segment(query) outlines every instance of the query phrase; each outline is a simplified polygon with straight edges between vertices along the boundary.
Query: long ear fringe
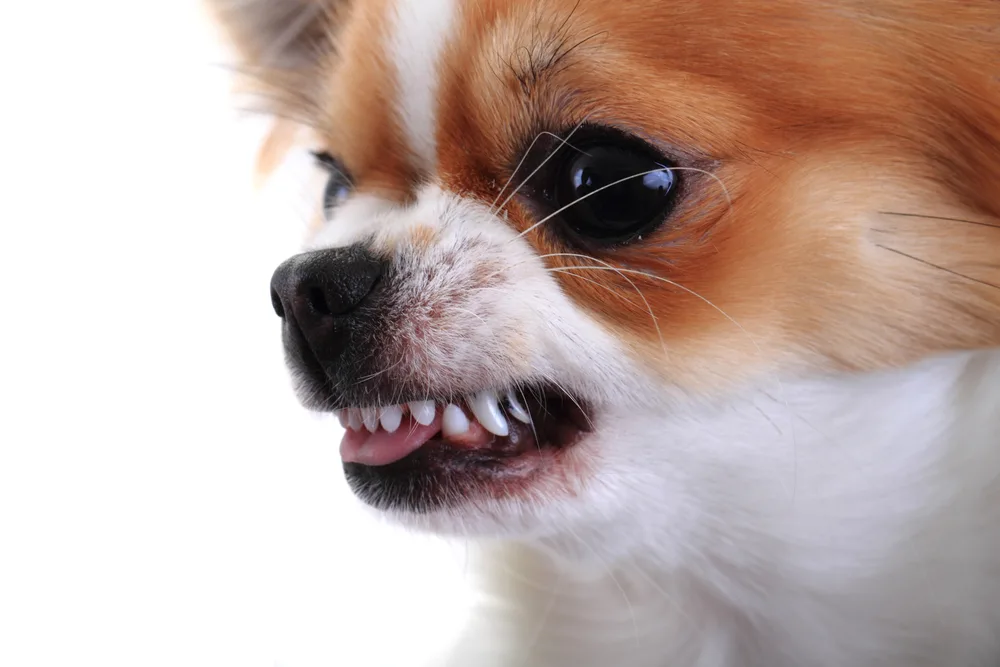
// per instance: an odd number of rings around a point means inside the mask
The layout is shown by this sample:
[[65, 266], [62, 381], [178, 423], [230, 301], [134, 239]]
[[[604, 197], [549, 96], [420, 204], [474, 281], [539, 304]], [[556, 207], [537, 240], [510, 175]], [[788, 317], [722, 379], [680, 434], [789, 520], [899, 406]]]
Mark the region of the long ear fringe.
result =
[[320, 114], [323, 92], [322, 78], [325, 65], [334, 54], [335, 31], [347, 0], [205, 0], [208, 9], [235, 49], [239, 62], [234, 68], [237, 94], [252, 101], [245, 108], [274, 117], [273, 125], [259, 152], [255, 181], [259, 186], [267, 179], [293, 147], [302, 126], [314, 125]]
[[243, 62], [251, 67], [284, 70], [299, 70], [315, 57], [329, 37], [329, 30], [337, 8], [341, 3], [337, 0], [206, 0], [209, 11], [226, 31], [239, 52]]

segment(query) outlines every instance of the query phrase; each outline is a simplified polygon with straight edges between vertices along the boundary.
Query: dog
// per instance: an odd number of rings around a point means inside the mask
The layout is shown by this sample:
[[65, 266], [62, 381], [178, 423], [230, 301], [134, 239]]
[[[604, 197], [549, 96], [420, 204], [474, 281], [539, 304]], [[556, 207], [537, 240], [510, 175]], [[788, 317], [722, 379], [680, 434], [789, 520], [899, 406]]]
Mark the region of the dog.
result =
[[244, 87], [276, 121], [262, 155], [269, 166], [288, 150], [311, 149], [327, 184], [315, 203], [323, 213], [303, 251], [276, 268], [270, 287], [288, 362], [305, 407], [338, 415], [346, 430], [341, 449], [347, 480], [362, 501], [404, 526], [467, 539], [480, 546], [484, 602], [446, 665], [488, 667], [994, 667], [1000, 663], [1000, 4], [994, 1], [826, 0], [213, 0], [212, 7], [241, 59]]

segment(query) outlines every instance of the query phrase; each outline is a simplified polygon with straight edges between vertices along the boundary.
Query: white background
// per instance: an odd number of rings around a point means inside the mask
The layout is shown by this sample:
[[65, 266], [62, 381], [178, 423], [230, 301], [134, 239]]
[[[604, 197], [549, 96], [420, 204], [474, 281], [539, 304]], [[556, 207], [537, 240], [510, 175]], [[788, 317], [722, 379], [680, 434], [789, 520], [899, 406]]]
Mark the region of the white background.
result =
[[338, 425], [306, 414], [294, 400], [282, 363], [277, 319], [271, 311], [267, 287], [272, 269], [298, 247], [316, 188], [287, 170], [262, 194], [252, 191], [252, 164], [262, 124], [237, 115], [224, 65], [230, 62], [195, 0], [46, 0], [0, 2], [0, 521], [0, 666], [215, 667], [407, 666], [424, 664], [460, 629], [465, 598], [462, 551], [382, 525], [355, 502], [341, 478]]

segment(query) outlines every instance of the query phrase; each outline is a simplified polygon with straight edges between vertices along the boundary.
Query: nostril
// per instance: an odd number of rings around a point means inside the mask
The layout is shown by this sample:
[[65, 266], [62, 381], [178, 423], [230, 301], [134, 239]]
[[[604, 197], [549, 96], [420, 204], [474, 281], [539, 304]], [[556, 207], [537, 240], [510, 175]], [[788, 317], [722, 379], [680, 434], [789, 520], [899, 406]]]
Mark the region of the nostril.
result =
[[285, 315], [284, 309], [279, 296], [276, 290], [272, 288], [271, 291], [271, 298], [272, 306], [274, 310], [278, 317], [284, 319]]
[[324, 292], [320, 287], [310, 287], [307, 292], [307, 298], [312, 311], [316, 314], [322, 316], [331, 316], [333, 314]]
[[366, 300], [380, 280], [386, 263], [361, 246], [306, 252], [288, 259], [274, 271], [271, 281], [271, 300], [273, 309], [278, 316], [294, 323], [305, 332], [328, 334], [331, 327], [331, 318], [337, 319], [351, 315]]

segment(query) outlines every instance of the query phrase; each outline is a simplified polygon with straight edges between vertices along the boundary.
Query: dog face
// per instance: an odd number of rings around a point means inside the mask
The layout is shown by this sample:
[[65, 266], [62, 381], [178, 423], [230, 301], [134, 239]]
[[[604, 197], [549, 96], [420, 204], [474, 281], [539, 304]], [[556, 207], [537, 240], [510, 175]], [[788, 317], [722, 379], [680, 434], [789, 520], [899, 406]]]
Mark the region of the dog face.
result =
[[[342, 448], [348, 479], [362, 499], [402, 521], [447, 532], [548, 536], [562, 531], [641, 522], [635, 516], [668, 515], [676, 525], [697, 521], [700, 489], [689, 481], [721, 448], [698, 449], [697, 441], [736, 438], [724, 424], [698, 422], [692, 406], [724, 402], [749, 388], [842, 372], [868, 372], [907, 364], [933, 353], [1000, 345], [1000, 87], [994, 63], [1000, 60], [1000, 5], [985, 0], [946, 7], [932, 0], [831, 3], [799, 0], [605, 3], [594, 0], [218, 0], [215, 7], [243, 53], [252, 85], [276, 116], [304, 128], [329, 179], [309, 252], [290, 259], [275, 272], [271, 299], [282, 320], [287, 357], [307, 407], [339, 413], [348, 430]], [[742, 448], [730, 457], [754, 457], [753, 449]], [[669, 508], [659, 490], [670, 487]]]

